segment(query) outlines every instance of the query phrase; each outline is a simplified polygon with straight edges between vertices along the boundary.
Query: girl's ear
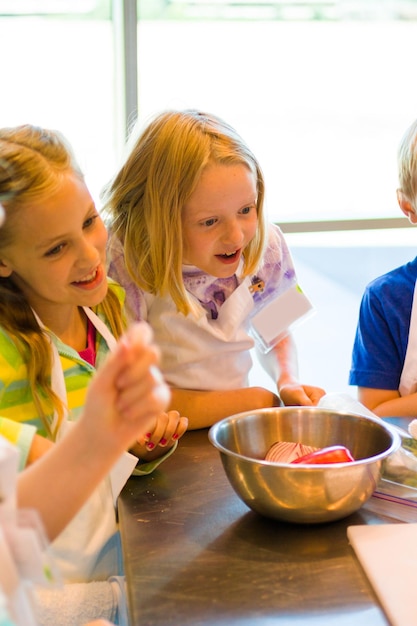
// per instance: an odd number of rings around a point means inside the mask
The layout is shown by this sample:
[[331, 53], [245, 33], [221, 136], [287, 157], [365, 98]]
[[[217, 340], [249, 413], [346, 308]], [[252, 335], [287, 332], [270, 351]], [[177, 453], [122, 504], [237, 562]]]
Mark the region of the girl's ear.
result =
[[6, 278], [10, 276], [13, 272], [13, 268], [9, 265], [7, 261], [0, 259], [0, 277]]
[[403, 213], [407, 217], [411, 224], [417, 224], [417, 214], [412, 204], [401, 190], [397, 188], [397, 197], [398, 203]]

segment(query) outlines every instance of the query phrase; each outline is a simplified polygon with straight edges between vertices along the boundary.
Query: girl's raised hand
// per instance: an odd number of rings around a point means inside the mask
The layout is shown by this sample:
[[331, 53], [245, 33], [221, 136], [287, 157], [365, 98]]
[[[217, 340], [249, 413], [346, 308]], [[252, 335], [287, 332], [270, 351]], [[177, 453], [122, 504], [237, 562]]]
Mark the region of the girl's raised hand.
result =
[[127, 449], [140, 438], [145, 438], [148, 433], [153, 431], [161, 413], [167, 408], [170, 397], [170, 392], [157, 366], [159, 353], [152, 341], [152, 331], [146, 323], [141, 322], [132, 325], [97, 372], [90, 385], [83, 414], [80, 418], [92, 432], [91, 437], [92, 441], [113, 439], [113, 445], [116, 441]]
[[116, 381], [119, 396], [117, 402], [117, 409], [127, 419], [137, 419], [137, 415], [146, 411], [153, 417], [166, 409], [170, 398], [170, 392], [157, 366], [159, 359], [159, 351], [152, 341], [153, 334], [149, 325], [143, 322], [139, 322], [132, 325], [119, 342], [117, 350], [120, 354], [113, 353], [112, 357], [118, 357], [122, 362], [120, 371]]

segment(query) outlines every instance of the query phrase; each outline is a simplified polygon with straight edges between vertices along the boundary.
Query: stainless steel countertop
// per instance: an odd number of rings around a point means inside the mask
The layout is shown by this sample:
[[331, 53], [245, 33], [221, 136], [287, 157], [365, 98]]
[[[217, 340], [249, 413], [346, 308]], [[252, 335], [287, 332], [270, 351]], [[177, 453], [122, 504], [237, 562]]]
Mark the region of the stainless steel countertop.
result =
[[256, 626], [289, 625], [386, 626], [388, 622], [362, 569], [347, 539], [346, 529], [349, 525], [383, 523], [396, 521], [378, 515], [365, 505], [356, 513], [343, 520], [323, 525], [308, 526], [283, 523], [261, 517], [240, 501], [227, 480], [218, 453], [208, 440], [207, 430], [189, 431], [180, 441], [177, 451], [150, 476], [130, 478], [119, 499], [119, 516], [132, 626]]

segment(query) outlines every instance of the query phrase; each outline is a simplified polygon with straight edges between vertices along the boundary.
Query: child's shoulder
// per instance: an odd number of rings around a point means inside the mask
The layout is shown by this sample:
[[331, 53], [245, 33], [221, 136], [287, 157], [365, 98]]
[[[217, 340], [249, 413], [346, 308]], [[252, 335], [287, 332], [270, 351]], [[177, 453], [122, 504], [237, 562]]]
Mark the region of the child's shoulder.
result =
[[268, 225], [266, 243], [260, 266], [264, 268], [280, 268], [284, 270], [289, 268], [293, 269], [293, 265], [290, 252], [282, 232], [278, 225], [271, 223]]
[[23, 357], [20, 351], [17, 346], [14, 338], [4, 327], [0, 326], [0, 356], [1, 360], [16, 364], [18, 362], [23, 362]]
[[281, 246], [285, 241], [285, 239], [282, 231], [278, 224], [271, 222], [267, 226], [266, 233], [267, 231], [267, 246], [277, 246], [275, 245]]
[[365, 310], [369, 308], [373, 310], [375, 308], [379, 309], [387, 314], [391, 311], [410, 311], [412, 305], [417, 277], [417, 258], [412, 261], [396, 268], [372, 280], [365, 288], [362, 299], [362, 309]]
[[122, 304], [124, 304], [123, 303], [125, 299], [125, 289], [115, 280], [110, 277], [107, 277], [108, 288], [114, 293]]
[[409, 262], [393, 269], [379, 276], [371, 281], [367, 286], [367, 290], [372, 292], [385, 291], [393, 289], [402, 289], [414, 292], [414, 288], [417, 278], [417, 257]]
[[[29, 385], [27, 370], [27, 365], [25, 355], [27, 348], [19, 348], [13, 336], [0, 326], [0, 397], [3, 398], [5, 391], [10, 385], [15, 386], [15, 393], [17, 388], [20, 389], [19, 394], [24, 388], [27, 392]], [[8, 407], [10, 404], [10, 397], [7, 401]], [[16, 381], [20, 381], [17, 387]]]

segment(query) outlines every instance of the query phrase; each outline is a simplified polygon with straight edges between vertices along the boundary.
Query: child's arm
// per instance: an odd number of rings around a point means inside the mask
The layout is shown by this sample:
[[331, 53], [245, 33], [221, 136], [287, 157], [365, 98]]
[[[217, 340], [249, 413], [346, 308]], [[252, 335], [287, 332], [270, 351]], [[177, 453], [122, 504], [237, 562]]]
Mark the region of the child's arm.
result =
[[35, 461], [40, 458], [45, 454], [55, 445], [53, 441], [39, 435], [35, 434], [29, 452], [27, 459], [27, 466], [31, 465]]
[[138, 324], [131, 328], [91, 381], [84, 410], [78, 421], [70, 428], [64, 438], [57, 442], [46, 455], [18, 475], [18, 506], [26, 508], [35, 508], [40, 512], [48, 537], [52, 540], [58, 535], [86, 501], [100, 481], [105, 477], [123, 452], [134, 444], [137, 439], [153, 429], [156, 417], [165, 409], [169, 400], [169, 391], [156, 367], [158, 353], [151, 341], [151, 331], [143, 324]]
[[380, 417], [400, 416], [405, 417], [415, 417], [417, 414], [417, 392], [406, 396], [400, 396], [399, 392], [395, 390], [387, 390], [358, 387], [358, 400], [370, 410]]
[[286, 336], [262, 361], [265, 368], [277, 383], [280, 396], [262, 387], [251, 387], [220, 391], [192, 390], [171, 388], [171, 407], [188, 416], [190, 430], [208, 427], [226, 416], [246, 411], [279, 406], [283, 403], [287, 405], [316, 405], [325, 392], [323, 389], [313, 386], [303, 385], [297, 381], [297, 363], [295, 347], [291, 336]]
[[221, 419], [233, 414], [256, 409], [280, 406], [280, 401], [277, 395], [266, 389], [259, 387], [248, 387], [239, 389], [219, 391], [176, 389], [171, 387], [171, 408], [176, 409], [181, 413], [187, 415], [189, 421], [188, 430], [192, 430], [209, 427]]

